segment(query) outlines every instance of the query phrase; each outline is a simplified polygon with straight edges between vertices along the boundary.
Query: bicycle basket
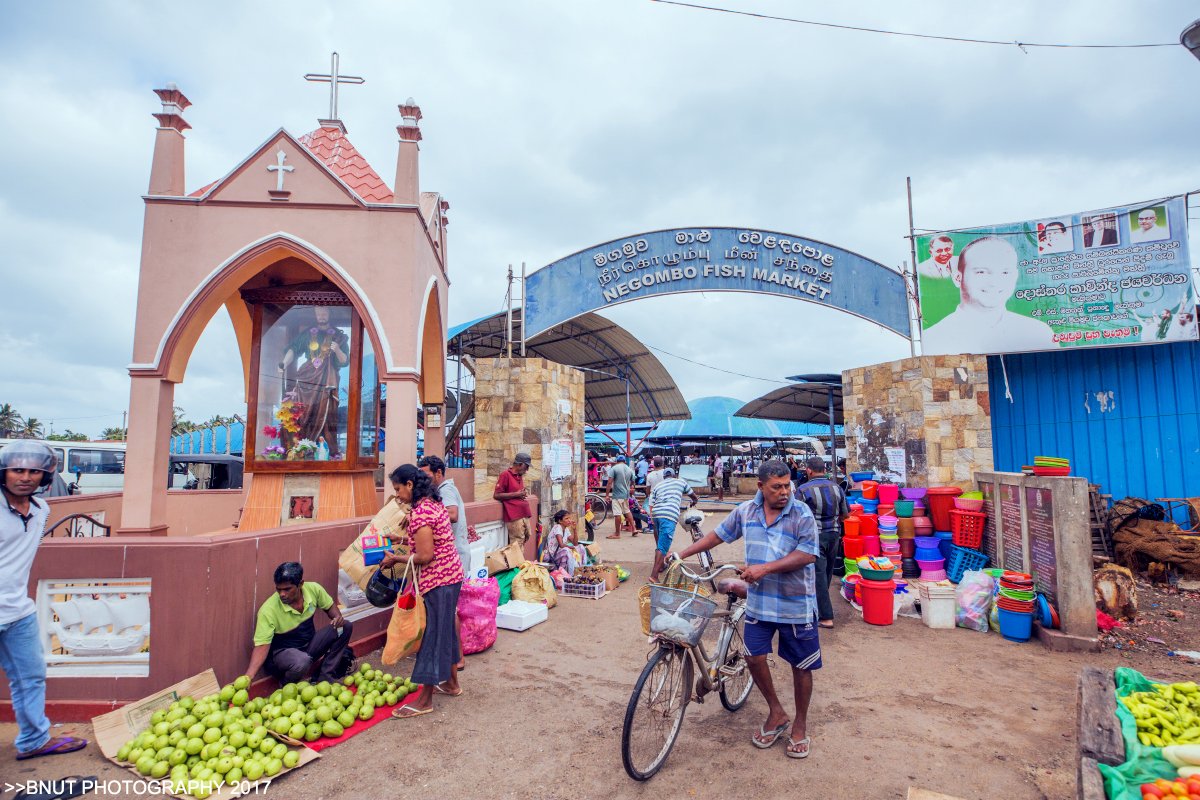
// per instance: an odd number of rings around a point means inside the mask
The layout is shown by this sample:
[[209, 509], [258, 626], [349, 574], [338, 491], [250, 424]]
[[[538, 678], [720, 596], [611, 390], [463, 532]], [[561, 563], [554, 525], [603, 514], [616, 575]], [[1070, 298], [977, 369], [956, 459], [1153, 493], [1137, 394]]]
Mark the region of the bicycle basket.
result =
[[651, 609], [650, 632], [685, 646], [697, 646], [708, 623], [717, 608], [717, 604], [699, 592], [683, 590], [665, 586], [651, 585]]

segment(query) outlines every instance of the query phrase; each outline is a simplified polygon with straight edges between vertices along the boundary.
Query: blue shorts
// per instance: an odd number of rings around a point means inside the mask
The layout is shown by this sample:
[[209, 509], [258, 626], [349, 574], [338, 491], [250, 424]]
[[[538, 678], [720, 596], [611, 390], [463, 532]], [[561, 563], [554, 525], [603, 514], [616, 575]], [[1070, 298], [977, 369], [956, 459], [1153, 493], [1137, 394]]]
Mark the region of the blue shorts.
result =
[[806, 624], [781, 623], [759, 620], [747, 615], [745, 619], [744, 638], [748, 656], [763, 656], [771, 654], [775, 632], [779, 634], [778, 654], [794, 668], [808, 670], [820, 669], [822, 665], [818, 631], [815, 619]]
[[673, 537], [676, 526], [676, 521], [668, 518], [655, 517], [654, 520], [657, 543], [657, 548], [664, 556], [668, 554], [673, 541]]

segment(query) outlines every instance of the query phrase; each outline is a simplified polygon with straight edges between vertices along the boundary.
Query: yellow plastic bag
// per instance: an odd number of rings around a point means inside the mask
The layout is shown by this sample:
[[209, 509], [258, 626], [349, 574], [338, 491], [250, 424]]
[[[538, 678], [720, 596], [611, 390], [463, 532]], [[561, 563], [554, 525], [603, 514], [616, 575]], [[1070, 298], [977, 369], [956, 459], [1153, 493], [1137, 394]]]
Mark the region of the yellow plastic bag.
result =
[[525, 561], [512, 582], [512, 599], [535, 603], [545, 601], [548, 608], [553, 608], [557, 603], [557, 594], [554, 587], [554, 583], [548, 571], [543, 567], [534, 562]]

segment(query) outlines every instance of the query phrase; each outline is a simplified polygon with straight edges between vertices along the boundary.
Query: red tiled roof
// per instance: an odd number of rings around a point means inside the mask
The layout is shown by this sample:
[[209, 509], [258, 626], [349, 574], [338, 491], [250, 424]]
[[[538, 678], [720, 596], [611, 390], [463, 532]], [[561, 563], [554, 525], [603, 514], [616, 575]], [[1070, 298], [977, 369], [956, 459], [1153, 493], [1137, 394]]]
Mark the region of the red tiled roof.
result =
[[190, 197], [201, 197], [212, 187], [219, 181], [215, 181], [199, 189], [188, 195]]
[[298, 140], [367, 203], [392, 203], [393, 193], [360, 153], [354, 147], [342, 132], [337, 127], [322, 127], [302, 137]]

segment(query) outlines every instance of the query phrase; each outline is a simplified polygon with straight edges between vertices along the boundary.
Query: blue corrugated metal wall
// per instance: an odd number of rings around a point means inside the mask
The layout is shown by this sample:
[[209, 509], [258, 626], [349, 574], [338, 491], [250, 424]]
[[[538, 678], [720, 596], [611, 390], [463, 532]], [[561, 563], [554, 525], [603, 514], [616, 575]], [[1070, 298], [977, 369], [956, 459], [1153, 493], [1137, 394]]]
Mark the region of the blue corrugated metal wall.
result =
[[[1039, 454], [1071, 459], [1073, 475], [1083, 476], [1117, 500], [1130, 495], [1144, 498], [1200, 496], [1200, 342], [1184, 342], [1133, 347], [1103, 347], [1005, 356], [988, 358], [994, 460], [997, 471], [1017, 471]], [[1005, 369], [1013, 402], [1005, 397]]]

